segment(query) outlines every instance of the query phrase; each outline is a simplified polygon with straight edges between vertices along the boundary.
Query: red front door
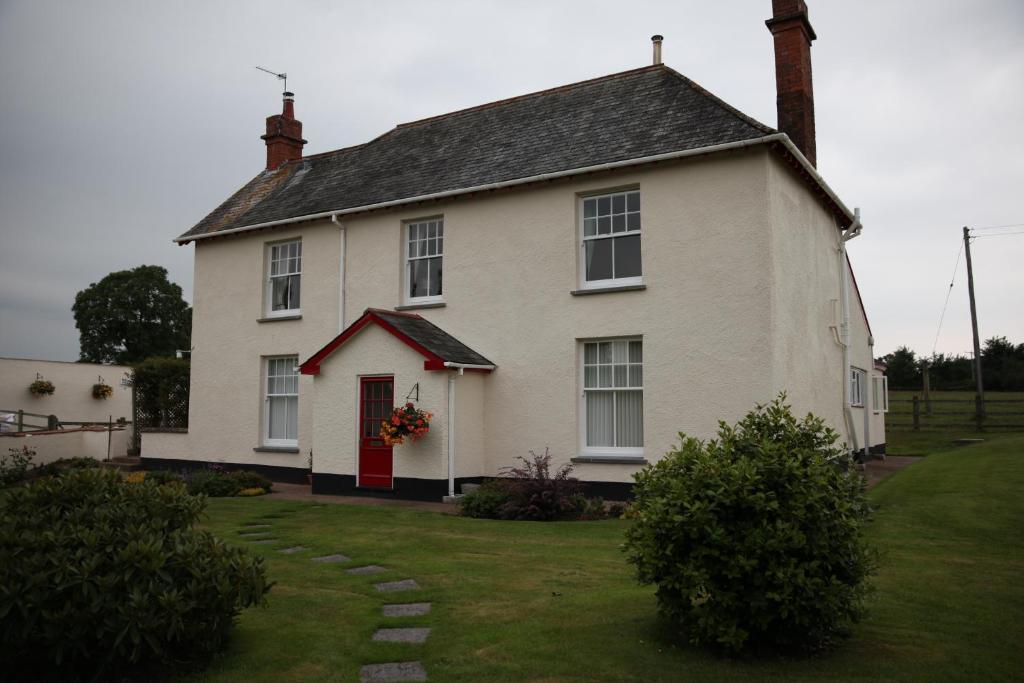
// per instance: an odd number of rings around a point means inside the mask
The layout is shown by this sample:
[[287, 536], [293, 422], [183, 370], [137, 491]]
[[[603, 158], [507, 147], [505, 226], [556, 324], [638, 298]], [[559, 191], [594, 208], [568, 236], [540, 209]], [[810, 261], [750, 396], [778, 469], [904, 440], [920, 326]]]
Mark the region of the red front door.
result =
[[393, 377], [368, 377], [361, 379], [360, 390], [359, 433], [359, 486], [363, 487], [391, 489], [393, 469], [392, 447], [385, 445], [380, 437], [381, 423], [390, 418], [393, 407]]

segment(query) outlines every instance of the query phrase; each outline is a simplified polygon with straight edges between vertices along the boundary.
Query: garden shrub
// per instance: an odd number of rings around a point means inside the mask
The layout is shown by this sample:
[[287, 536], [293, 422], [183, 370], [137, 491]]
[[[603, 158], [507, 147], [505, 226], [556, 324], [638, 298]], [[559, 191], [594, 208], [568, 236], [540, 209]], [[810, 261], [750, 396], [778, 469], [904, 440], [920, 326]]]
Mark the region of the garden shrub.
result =
[[459, 502], [462, 514], [472, 517], [530, 521], [544, 521], [605, 518], [604, 504], [601, 500], [592, 501], [582, 495], [582, 485], [572, 475], [572, 465], [567, 463], [552, 471], [550, 453], [546, 448], [544, 454], [540, 455], [530, 451], [530, 459], [519, 457], [520, 467], [503, 468], [503, 476], [488, 481], [475, 491], [462, 497]]
[[273, 486], [271, 480], [264, 476], [255, 472], [243, 470], [229, 472], [226, 476], [237, 482], [242, 489], [260, 488], [266, 492], [270, 492]]
[[158, 485], [162, 485], [170, 483], [179, 484], [184, 484], [184, 479], [182, 475], [168, 470], [149, 470], [146, 477], [147, 481], [152, 482]]
[[135, 484], [142, 483], [146, 479], [147, 473], [144, 471], [135, 471], [127, 474], [124, 479], [126, 483]]
[[245, 488], [239, 491], [236, 495], [242, 497], [249, 497], [263, 495], [267, 494], [269, 492], [265, 489], [260, 487], [253, 487], [251, 488]]
[[185, 477], [188, 493], [195, 495], [203, 494], [211, 497], [229, 497], [234, 496], [243, 488], [237, 481], [229, 477], [218, 467], [190, 471]]
[[680, 434], [681, 444], [664, 458], [635, 475], [635, 501], [627, 515], [633, 520], [624, 546], [642, 584], [656, 584], [659, 612], [679, 628], [691, 643], [731, 652], [816, 649], [828, 645], [862, 614], [868, 578], [874, 567], [874, 556], [862, 536], [868, 511], [862, 478], [851, 465], [846, 449], [835, 445], [839, 436], [820, 419], [810, 414], [798, 422], [781, 394], [772, 404], [757, 407], [733, 427], [721, 422], [716, 439], [705, 442]]
[[32, 460], [36, 454], [35, 450], [25, 446], [17, 448], [8, 448], [8, 455], [0, 455], [0, 486], [7, 486], [18, 483], [26, 479]]
[[509, 493], [503, 481], [494, 479], [483, 482], [478, 489], [465, 495], [458, 499], [461, 514], [475, 518], [485, 518], [496, 519], [500, 518], [500, 509], [509, 499]]
[[176, 486], [159, 486], [150, 481], [127, 486], [113, 470], [79, 469], [11, 491], [0, 503], [0, 668], [8, 680], [121, 680], [142, 677], [174, 665], [199, 661], [222, 647], [235, 619], [243, 608], [263, 604], [269, 587], [262, 558], [218, 540], [211, 533], [192, 528], [206, 503]]

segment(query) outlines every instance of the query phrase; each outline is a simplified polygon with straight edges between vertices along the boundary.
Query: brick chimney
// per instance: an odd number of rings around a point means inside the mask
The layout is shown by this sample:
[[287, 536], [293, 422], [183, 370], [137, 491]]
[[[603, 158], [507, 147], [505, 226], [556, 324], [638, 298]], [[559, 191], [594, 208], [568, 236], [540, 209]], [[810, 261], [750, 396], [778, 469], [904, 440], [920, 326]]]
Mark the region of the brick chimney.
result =
[[778, 130], [787, 134], [812, 165], [816, 165], [816, 152], [813, 93], [810, 48], [816, 35], [809, 21], [807, 7], [804, 0], [772, 0], [773, 17], [765, 22], [774, 38], [777, 90], [777, 104]]
[[266, 120], [266, 134], [260, 137], [266, 142], [267, 152], [267, 170], [274, 170], [286, 162], [296, 159], [301, 158], [304, 144], [308, 141], [302, 139], [302, 123], [294, 118], [294, 94], [286, 91], [283, 95], [283, 109], [282, 114], [269, 116]]

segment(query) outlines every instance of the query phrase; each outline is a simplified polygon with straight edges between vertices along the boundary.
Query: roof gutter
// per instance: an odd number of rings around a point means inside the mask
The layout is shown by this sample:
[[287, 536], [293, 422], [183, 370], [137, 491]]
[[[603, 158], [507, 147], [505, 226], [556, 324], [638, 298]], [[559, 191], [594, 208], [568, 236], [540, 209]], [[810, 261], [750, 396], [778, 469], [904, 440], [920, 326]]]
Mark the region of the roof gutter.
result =
[[775, 143], [783, 146], [797, 161], [805, 171], [852, 222], [854, 216], [785, 133], [776, 133], [763, 137], [618, 161], [475, 186], [343, 209], [327, 211], [211, 232], [199, 235], [177, 237], [173, 241], [180, 245], [199, 240], [318, 219], [329, 218], [336, 221], [335, 217], [400, 206], [413, 203], [436, 200], [468, 194], [505, 188], [638, 165], [734, 150]]
[[481, 370], [492, 371], [496, 369], [496, 365], [468, 364], [445, 361], [443, 364], [444, 367], [459, 370], [461, 375], [463, 370]]

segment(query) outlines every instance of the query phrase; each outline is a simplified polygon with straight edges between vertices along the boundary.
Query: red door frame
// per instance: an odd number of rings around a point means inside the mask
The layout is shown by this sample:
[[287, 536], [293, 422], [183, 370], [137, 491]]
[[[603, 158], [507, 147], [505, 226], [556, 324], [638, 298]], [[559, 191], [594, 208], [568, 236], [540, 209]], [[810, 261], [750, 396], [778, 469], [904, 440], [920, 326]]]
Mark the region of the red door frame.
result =
[[358, 466], [357, 485], [362, 488], [371, 488], [392, 490], [393, 486], [393, 447], [385, 446], [379, 436], [379, 426], [390, 414], [394, 404], [394, 378], [390, 376], [360, 377], [358, 404], [357, 430], [358, 448]]

